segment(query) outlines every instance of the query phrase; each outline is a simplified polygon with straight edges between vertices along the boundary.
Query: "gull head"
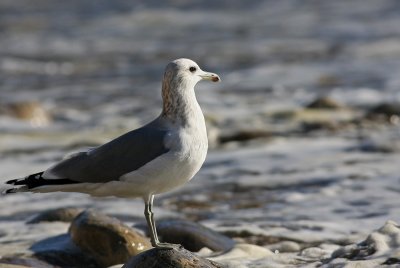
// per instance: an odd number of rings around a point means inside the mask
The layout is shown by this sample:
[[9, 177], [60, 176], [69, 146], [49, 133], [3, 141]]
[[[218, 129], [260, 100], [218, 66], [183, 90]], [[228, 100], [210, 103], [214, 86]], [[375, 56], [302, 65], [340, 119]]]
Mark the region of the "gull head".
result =
[[185, 86], [186, 87], [194, 87], [199, 81], [203, 80], [207, 80], [215, 82], [219, 82], [221, 80], [217, 74], [203, 71], [198, 65], [197, 63], [189, 59], [182, 58], [173, 61], [169, 63], [166, 67], [164, 75], [164, 83], [177, 84], [177, 83]]

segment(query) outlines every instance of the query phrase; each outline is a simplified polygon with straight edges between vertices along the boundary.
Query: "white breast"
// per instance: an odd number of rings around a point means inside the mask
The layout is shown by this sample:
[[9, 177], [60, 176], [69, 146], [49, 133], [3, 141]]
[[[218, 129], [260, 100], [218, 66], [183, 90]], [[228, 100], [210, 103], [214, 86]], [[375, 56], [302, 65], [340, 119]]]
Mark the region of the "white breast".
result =
[[128, 183], [122, 193], [117, 195], [126, 196], [145, 196], [149, 194], [156, 194], [169, 191], [187, 182], [197, 173], [204, 162], [207, 154], [208, 145], [205, 127], [199, 126], [201, 129], [187, 128], [180, 128], [175, 131], [171, 131], [165, 141], [166, 145], [170, 150], [139, 169], [124, 175], [120, 179], [120, 181]]

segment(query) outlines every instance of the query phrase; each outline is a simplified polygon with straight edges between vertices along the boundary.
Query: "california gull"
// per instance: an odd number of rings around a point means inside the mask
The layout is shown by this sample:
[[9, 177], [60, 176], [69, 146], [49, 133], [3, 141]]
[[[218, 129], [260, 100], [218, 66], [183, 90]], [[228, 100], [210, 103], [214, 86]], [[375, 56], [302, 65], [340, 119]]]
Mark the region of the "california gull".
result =
[[24, 178], [7, 181], [7, 184], [17, 186], [8, 190], [4, 193], [27, 192], [81, 192], [95, 196], [142, 197], [146, 205], [144, 213], [149, 227], [152, 246], [159, 248], [171, 248], [172, 244], [160, 243], [157, 234], [152, 209], [154, 196], [171, 190], [189, 181], [199, 170], [205, 160], [208, 147], [208, 142], [204, 117], [195, 95], [194, 87], [200, 80], [220, 81], [219, 76], [213, 73], [205, 72], [193, 61], [189, 59], [178, 59], [169, 63], [166, 67], [162, 84], [162, 93], [163, 105], [161, 114], [156, 119], [144, 126], [129, 132], [111, 141], [93, 149], [76, 153], [52, 166], [45, 171], [30, 175]]

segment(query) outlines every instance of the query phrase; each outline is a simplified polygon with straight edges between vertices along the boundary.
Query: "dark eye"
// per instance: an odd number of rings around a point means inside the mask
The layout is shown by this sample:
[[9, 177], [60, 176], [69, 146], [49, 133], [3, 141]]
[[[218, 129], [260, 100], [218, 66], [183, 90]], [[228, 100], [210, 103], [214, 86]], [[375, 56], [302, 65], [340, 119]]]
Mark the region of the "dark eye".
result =
[[190, 66], [189, 71], [193, 73], [194, 72], [198, 69], [195, 67], [191, 67]]

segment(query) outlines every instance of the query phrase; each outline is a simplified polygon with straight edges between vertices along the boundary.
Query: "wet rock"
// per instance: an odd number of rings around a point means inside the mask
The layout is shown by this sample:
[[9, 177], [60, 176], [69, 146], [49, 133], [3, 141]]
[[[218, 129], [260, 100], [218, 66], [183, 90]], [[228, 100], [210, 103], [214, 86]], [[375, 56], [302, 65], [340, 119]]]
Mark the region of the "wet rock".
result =
[[1, 111], [6, 114], [21, 120], [29, 121], [33, 127], [40, 127], [48, 125], [52, 120], [51, 115], [45, 110], [41, 104], [35, 101], [23, 101], [19, 102], [8, 103], [1, 105]]
[[369, 112], [371, 114], [381, 114], [389, 116], [394, 115], [400, 115], [400, 104], [398, 103], [382, 103], [372, 108]]
[[312, 109], [325, 109], [334, 110], [343, 108], [343, 106], [334, 100], [330, 98], [326, 97], [321, 97], [317, 98], [306, 106], [307, 108]]
[[[32, 245], [30, 249], [34, 252], [33, 256], [36, 258], [58, 267], [90, 268], [98, 268], [105, 267], [96, 260], [88, 254], [84, 252], [72, 242], [70, 235], [64, 234], [42, 240]], [[32, 267], [46, 267], [48, 266], [33, 265]]]
[[390, 256], [391, 253], [395, 253], [396, 249], [400, 248], [400, 228], [396, 223], [392, 221], [387, 221], [384, 226], [370, 234], [367, 239], [359, 243], [345, 246], [338, 249], [332, 253], [332, 259], [337, 258], [344, 258], [352, 260], [360, 260], [368, 258], [371, 256], [387, 256], [387, 259], [393, 259], [393, 257], [399, 257], [397, 256]]
[[38, 214], [26, 222], [29, 224], [34, 224], [42, 222], [52, 222], [57, 221], [66, 222], [70, 222], [78, 215], [83, 211], [83, 209], [75, 208], [56, 208], [58, 209], [53, 209], [42, 212]]
[[202, 225], [192, 222], [184, 220], [178, 219], [166, 219], [160, 220], [157, 224], [157, 229], [158, 233], [162, 239], [162, 241], [182, 245], [185, 249], [196, 252], [205, 247], [210, 249], [214, 251], [226, 251], [231, 249], [235, 244], [234, 240], [226, 236], [212, 230]]
[[78, 215], [71, 224], [69, 231], [73, 242], [84, 251], [91, 255], [100, 264], [105, 267], [120, 263], [124, 263], [132, 256], [134, 256], [151, 247], [149, 240], [131, 228], [125, 225], [118, 220], [90, 210], [89, 211], [85, 211]]
[[399, 121], [400, 111], [400, 103], [382, 103], [372, 108], [367, 112], [366, 117], [369, 119], [375, 119], [380, 118], [391, 121], [392, 122], [397, 122]]
[[264, 138], [268, 138], [272, 136], [271, 132], [264, 130], [258, 130], [252, 129], [250, 130], [238, 130], [228, 134], [221, 134], [218, 139], [219, 143], [226, 143], [234, 141], [239, 142], [249, 141], [250, 140]]
[[144, 252], [130, 259], [122, 268], [220, 268], [225, 267], [220, 264], [195, 255], [192, 253], [182, 248], [172, 249], [160, 249], [154, 248]]

